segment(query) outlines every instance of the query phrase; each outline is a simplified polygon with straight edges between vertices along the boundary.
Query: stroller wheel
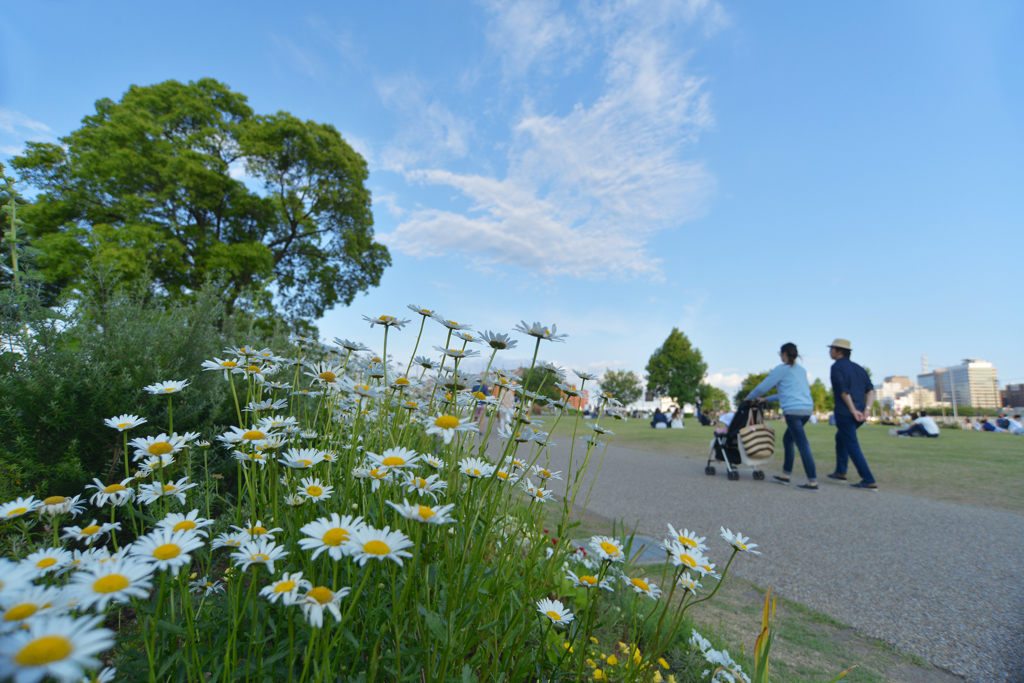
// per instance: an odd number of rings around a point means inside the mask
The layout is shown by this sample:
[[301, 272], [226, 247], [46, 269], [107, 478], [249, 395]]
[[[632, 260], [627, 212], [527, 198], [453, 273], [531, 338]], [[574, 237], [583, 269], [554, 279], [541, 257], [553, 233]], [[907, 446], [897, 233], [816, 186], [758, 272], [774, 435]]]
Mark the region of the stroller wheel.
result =
[[753, 478], [756, 480], [764, 480], [765, 476], [764, 472], [755, 470], [753, 473]]
[[730, 480], [739, 480], [740, 476], [739, 477], [739, 472], [735, 471], [729, 471], [727, 477]]
[[705, 474], [711, 476], [716, 474], [716, 468], [712, 466], [709, 465], [705, 467]]

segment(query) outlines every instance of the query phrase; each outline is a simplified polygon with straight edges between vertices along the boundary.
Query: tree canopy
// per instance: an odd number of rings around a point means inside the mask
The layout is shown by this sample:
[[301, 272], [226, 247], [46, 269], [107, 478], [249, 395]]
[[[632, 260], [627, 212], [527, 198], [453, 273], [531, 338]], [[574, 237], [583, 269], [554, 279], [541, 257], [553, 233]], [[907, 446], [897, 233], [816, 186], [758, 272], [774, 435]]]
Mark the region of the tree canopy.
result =
[[662, 396], [670, 396], [677, 404], [694, 403], [697, 397], [698, 388], [707, 370], [707, 365], [704, 361], [701, 353], [678, 328], [673, 328], [667, 339], [651, 356], [646, 367], [648, 390]]
[[730, 406], [729, 398], [725, 391], [717, 387], [712, 386], [702, 382], [699, 387], [698, 392], [699, 397], [702, 403], [702, 410], [706, 412], [710, 411], [725, 412], [729, 410]]
[[742, 382], [740, 387], [734, 396], [734, 401], [737, 406], [743, 401], [750, 392], [768, 376], [769, 371], [765, 371], [758, 373], [752, 373], [747, 375]]
[[245, 96], [210, 78], [184, 84], [173, 80], [149, 86], [131, 86], [118, 103], [106, 98], [96, 101], [96, 112], [57, 144], [33, 142], [10, 163], [40, 194], [26, 210], [44, 277], [63, 286], [78, 285], [86, 264], [111, 266], [126, 284], [147, 275], [170, 296], [189, 296], [213, 273], [228, 280], [223, 296], [229, 310], [247, 288], [269, 298], [267, 287], [273, 284], [288, 318], [317, 318], [336, 304], [349, 304], [357, 293], [379, 284], [383, 269], [391, 263], [386, 247], [374, 242], [370, 192], [364, 187], [368, 172], [365, 160], [349, 146], [333, 126], [301, 120], [285, 112], [256, 116]]
[[828, 412], [834, 410], [834, 398], [831, 391], [826, 387], [820, 378], [816, 378], [810, 387], [811, 396], [814, 404], [814, 410], [817, 412]]
[[602, 391], [609, 393], [625, 406], [636, 401], [643, 392], [643, 384], [641, 379], [634, 371], [607, 369], [600, 381]]

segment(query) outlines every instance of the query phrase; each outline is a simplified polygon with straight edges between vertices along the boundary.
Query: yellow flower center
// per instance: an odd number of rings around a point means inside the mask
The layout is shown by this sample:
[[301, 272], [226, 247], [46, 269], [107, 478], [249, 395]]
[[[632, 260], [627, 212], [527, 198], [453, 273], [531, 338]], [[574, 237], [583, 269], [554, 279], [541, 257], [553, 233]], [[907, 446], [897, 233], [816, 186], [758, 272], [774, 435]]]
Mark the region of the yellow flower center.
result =
[[318, 375], [318, 379], [320, 379], [326, 382], [332, 382], [336, 381], [337, 377], [333, 372], [328, 371], [324, 371]]
[[177, 390], [173, 387], [166, 387], [165, 390], [168, 393], [172, 393], [176, 391]]
[[10, 517], [23, 514], [29, 509], [25, 507], [20, 507], [22, 508], [18, 508], [11, 510], [6, 517]]
[[50, 567], [56, 564], [57, 560], [51, 557], [45, 557], [38, 561], [36, 567], [40, 569], [45, 569]]
[[554, 621], [559, 621], [563, 618], [561, 614], [552, 610], [546, 611], [546, 615]]
[[694, 568], [697, 566], [695, 560], [688, 555], [680, 553], [676, 556], [682, 564], [686, 564], [689, 568]]
[[379, 469], [375, 468], [370, 471], [370, 476], [376, 479], [382, 479], [387, 477], [387, 471], [383, 471]]
[[417, 515], [424, 520], [426, 520], [436, 515], [435, 514], [431, 507], [420, 505], [418, 507]]
[[154, 557], [160, 560], [168, 560], [177, 557], [181, 554], [181, 548], [177, 544], [171, 543], [158, 546], [153, 552]]
[[255, 562], [265, 562], [269, 560], [269, 556], [265, 554], [261, 553], [257, 553], [252, 555], [251, 554], [251, 559]]
[[254, 365], [251, 365], [247, 366], [246, 371], [252, 373], [259, 373], [262, 369], [258, 366]]
[[386, 555], [391, 552], [389, 546], [381, 540], [372, 540], [363, 545], [363, 551], [366, 553], [379, 556]]
[[737, 541], [736, 544], [737, 547], [742, 550], [746, 550], [747, 548], [748, 547], [744, 544]]
[[332, 528], [325, 533], [322, 538], [322, 542], [326, 545], [334, 547], [340, 546], [344, 542], [348, 540], [349, 534], [347, 530], [339, 528]]
[[678, 536], [677, 539], [682, 545], [689, 547], [696, 547], [696, 542], [689, 538], [682, 536]]
[[333, 592], [329, 589], [323, 586], [318, 586], [311, 589], [307, 594], [307, 596], [312, 598], [322, 605], [326, 604], [332, 601], [334, 596]]
[[398, 456], [387, 456], [381, 463], [386, 466], [393, 467], [401, 466], [405, 464], [405, 460]]
[[117, 425], [118, 429], [124, 429], [130, 427], [132, 423], [128, 422], [123, 422], [125, 423], [120, 423]]
[[551, 474], [548, 470], [540, 470], [538, 473], [539, 476], [546, 479], [546, 478], [550, 478]]
[[479, 400], [482, 400], [486, 398], [486, 394], [482, 393], [484, 392], [476, 391], [478, 392], [473, 392], [473, 396]]
[[475, 468], [470, 468], [472, 469], [467, 470], [467, 473], [473, 476], [477, 477], [481, 475], [481, 471], [480, 470]]
[[503, 480], [507, 480], [509, 475], [505, 472], [501, 471], [497, 471], [496, 474], [497, 477]]
[[8, 610], [4, 616], [4, 620], [9, 622], [14, 621], [19, 621], [34, 615], [38, 610], [38, 605], [30, 603], [26, 603], [24, 604], [18, 605]]
[[607, 554], [611, 556], [617, 556], [619, 553], [619, 549], [615, 545], [611, 543], [603, 540], [600, 544], [601, 549]]
[[126, 487], [120, 484], [112, 484], [103, 489], [103, 494], [112, 494], [121, 492], [126, 490]]
[[101, 527], [96, 525], [91, 525], [86, 527], [81, 530], [81, 534], [90, 536], [100, 531]]
[[650, 589], [649, 584], [643, 580], [638, 578], [634, 578], [630, 580], [631, 584], [638, 588], [644, 591], [649, 591]]
[[461, 423], [457, 417], [449, 415], [442, 415], [435, 420], [435, 425], [442, 429], [450, 429], [458, 427]]
[[376, 363], [382, 363], [382, 359], [376, 356], [371, 359], [371, 362]]
[[161, 441], [162, 442], [156, 442], [147, 447], [147, 452], [155, 456], [160, 456], [172, 452], [173, 448], [170, 443]]
[[242, 439], [252, 441], [262, 440], [266, 438], [265, 434], [263, 432], [256, 430], [249, 430], [242, 435]]
[[52, 496], [44, 499], [43, 504], [48, 506], [53, 505], [58, 505], [67, 502], [68, 499], [62, 496]]
[[403, 377], [401, 377], [394, 381], [398, 385], [408, 385], [410, 384], [409, 380]]
[[429, 485], [426, 479], [422, 478], [415, 478], [414, 483], [417, 488], [427, 488]]
[[221, 363], [222, 366], [226, 368], [233, 368], [238, 366], [237, 362], [228, 360], [230, 361], [225, 361]]
[[296, 462], [304, 467], [309, 467], [313, 464], [310, 460], [306, 460], [305, 459], [301, 460]]
[[250, 529], [250, 535], [252, 536], [263, 535], [268, 533], [268, 531], [265, 527], [261, 526], [255, 526]]
[[177, 487], [169, 484], [163, 486], [163, 492], [166, 494], [177, 490]]
[[179, 522], [173, 527], [173, 531], [178, 532], [176, 531], [190, 530], [194, 529], [198, 526], [195, 522], [186, 519]]
[[584, 575], [579, 577], [581, 583], [584, 583], [591, 587], [598, 584], [598, 578], [591, 575]]
[[282, 581], [275, 585], [273, 589], [275, 593], [285, 593], [294, 590], [297, 585], [295, 581], [288, 580], [286, 581]]
[[108, 594], [120, 591], [128, 587], [130, 583], [127, 577], [121, 574], [110, 574], [100, 578], [93, 583], [93, 590], [98, 593]]
[[72, 642], [66, 637], [58, 635], [45, 635], [30, 642], [21, 648], [13, 658], [16, 664], [23, 667], [41, 667], [67, 658], [74, 650]]
[[456, 326], [458, 326], [458, 323], [454, 321], [450, 320], [448, 321], [451, 325]]
[[323, 494], [323, 490], [321, 487], [314, 485], [307, 487], [306, 491], [308, 496], [314, 497], [318, 497]]

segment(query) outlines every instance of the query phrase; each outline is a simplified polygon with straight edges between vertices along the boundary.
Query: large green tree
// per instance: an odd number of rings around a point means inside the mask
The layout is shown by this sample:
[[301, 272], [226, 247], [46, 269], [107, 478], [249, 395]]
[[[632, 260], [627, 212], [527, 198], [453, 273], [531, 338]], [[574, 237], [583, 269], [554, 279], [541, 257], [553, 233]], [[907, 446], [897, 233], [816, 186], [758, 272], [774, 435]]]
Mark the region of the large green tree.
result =
[[265, 301], [271, 285], [288, 317], [313, 319], [337, 304], [349, 304], [357, 293], [377, 284], [390, 259], [387, 249], [373, 240], [370, 192], [364, 187], [368, 172], [365, 160], [349, 146], [333, 126], [301, 120], [285, 112], [256, 116], [245, 96], [210, 78], [184, 84], [173, 80], [149, 86], [131, 86], [118, 103], [106, 98], [96, 102], [96, 113], [85, 117], [81, 127], [56, 143], [28, 143], [26, 152], [10, 162], [40, 194], [25, 213], [34, 230], [35, 245], [42, 250], [39, 266], [50, 281], [74, 287], [89, 263], [113, 268], [124, 283], [149, 276], [158, 288], [175, 296], [189, 296], [213, 273], [225, 278], [224, 300], [230, 309], [244, 292], [262, 292]]
[[834, 410], [834, 399], [832, 393], [824, 384], [819, 377], [810, 385], [810, 390], [815, 412], [828, 412]]
[[699, 387], [698, 392], [699, 397], [702, 403], [702, 411], [707, 412], [712, 411], [725, 412], [729, 410], [730, 406], [729, 398], [725, 391], [721, 389], [702, 382]]
[[694, 403], [698, 395], [698, 388], [707, 370], [707, 365], [704, 361], [701, 353], [678, 328], [673, 328], [667, 339], [651, 356], [646, 367], [647, 377], [647, 389], [656, 395], [669, 396], [678, 404]]
[[641, 378], [635, 372], [626, 370], [615, 370], [607, 369], [600, 381], [602, 391], [609, 393], [625, 406], [637, 400], [643, 392], [643, 384]]

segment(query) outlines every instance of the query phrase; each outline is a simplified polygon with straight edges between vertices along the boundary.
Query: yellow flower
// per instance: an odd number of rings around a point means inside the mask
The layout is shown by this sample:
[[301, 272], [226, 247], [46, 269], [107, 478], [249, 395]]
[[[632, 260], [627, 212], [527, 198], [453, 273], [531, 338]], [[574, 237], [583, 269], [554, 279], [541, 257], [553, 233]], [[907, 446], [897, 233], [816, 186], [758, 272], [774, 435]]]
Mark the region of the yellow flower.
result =
[[653, 682], [656, 683], [662, 683], [663, 679], [661, 675], [660, 671], [655, 671], [655, 674], [653, 678]]
[[586, 660], [587, 667], [588, 666], [592, 668], [596, 668], [597, 666], [595, 662], [592, 659], [588, 658]]
[[599, 642], [597, 638], [592, 636], [589, 639], [592, 643], [596, 645], [600, 643]]
[[614, 666], [618, 664], [618, 660], [616, 656], [614, 654], [607, 657], [607, 664], [611, 666]]
[[624, 643], [620, 641], [618, 644], [620, 649], [622, 653], [628, 653], [629, 651], [629, 647]]
[[667, 683], [677, 683], [675, 678], [674, 675], [670, 674], [668, 677]]
[[661, 667], [665, 669], [669, 669], [670, 667], [666, 660], [663, 658], [658, 658], [658, 662]]
[[605, 678], [602, 670], [600, 669], [595, 669], [593, 672], [593, 678], [596, 680], [605, 680]]

